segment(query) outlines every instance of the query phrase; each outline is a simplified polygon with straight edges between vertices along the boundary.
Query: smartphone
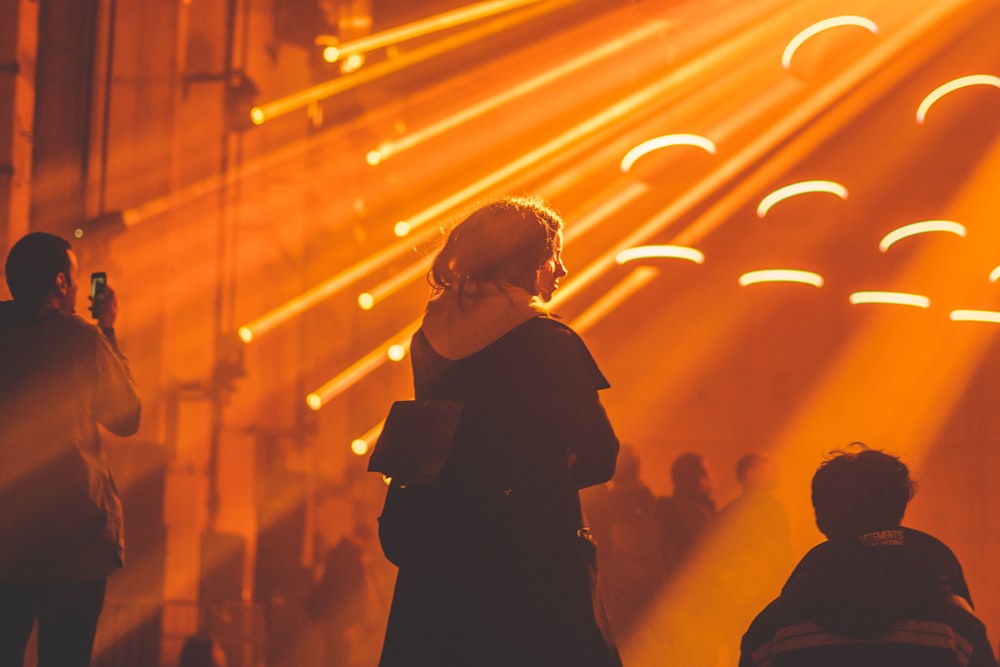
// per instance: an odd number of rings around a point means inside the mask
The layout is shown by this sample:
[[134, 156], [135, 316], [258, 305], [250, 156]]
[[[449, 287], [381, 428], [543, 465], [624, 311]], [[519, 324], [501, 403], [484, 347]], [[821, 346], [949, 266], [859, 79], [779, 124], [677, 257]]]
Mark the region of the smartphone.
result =
[[94, 319], [99, 319], [107, 288], [107, 277], [105, 272], [95, 272], [91, 274], [91, 287], [90, 296], [91, 304], [89, 308]]

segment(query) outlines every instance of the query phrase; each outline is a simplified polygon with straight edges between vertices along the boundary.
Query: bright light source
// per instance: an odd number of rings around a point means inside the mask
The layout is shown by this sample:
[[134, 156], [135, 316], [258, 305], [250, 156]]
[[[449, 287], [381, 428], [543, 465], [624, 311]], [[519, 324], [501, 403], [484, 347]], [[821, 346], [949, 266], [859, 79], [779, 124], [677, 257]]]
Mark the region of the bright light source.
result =
[[389, 346], [387, 353], [390, 360], [397, 362], [402, 360], [406, 355], [406, 351], [405, 346], [398, 344], [394, 344]]
[[341, 61], [340, 70], [343, 74], [349, 74], [355, 72], [361, 68], [365, 61], [365, 57], [359, 53], [352, 53]]
[[73, 234], [75, 238], [80, 239], [84, 236], [84, 230], [81, 228], [75, 228], [73, 232]]
[[922, 308], [928, 308], [930, 304], [929, 298], [925, 296], [907, 293], [884, 291], [861, 291], [852, 293], [849, 297], [850, 304], [879, 304], [904, 305]]
[[819, 33], [835, 27], [848, 26], [855, 26], [864, 28], [873, 34], [878, 34], [878, 26], [871, 20], [865, 17], [844, 15], [823, 20], [809, 26], [801, 31], [789, 41], [783, 53], [781, 61], [783, 69], [789, 69], [792, 58], [799, 47], [807, 40]]
[[635, 162], [643, 156], [655, 150], [667, 147], [683, 145], [699, 147], [711, 154], [715, 154], [716, 146], [712, 141], [700, 135], [692, 134], [671, 134], [657, 137], [647, 140], [630, 149], [622, 159], [619, 167], [623, 173], [628, 173]]
[[364, 292], [358, 296], [357, 300], [360, 307], [364, 310], [370, 310], [373, 308], [375, 300], [373, 295], [368, 292]]
[[315, 393], [310, 393], [306, 398], [306, 402], [308, 407], [313, 410], [319, 410], [323, 406], [323, 402], [322, 397]]
[[920, 104], [916, 113], [916, 119], [918, 123], [922, 124], [930, 108], [940, 99], [946, 95], [959, 89], [975, 85], [988, 85], [1000, 88], [1000, 77], [992, 75], [968, 75], [970, 76], [959, 77], [941, 85], [925, 97]]
[[767, 282], [789, 282], [806, 284], [821, 288], [824, 282], [821, 276], [813, 272], [788, 269], [768, 269], [748, 272], [739, 277], [739, 285], [744, 286]]
[[340, 59], [340, 48], [333, 46], [326, 46], [322, 52], [322, 56], [325, 62], [329, 63], [333, 63]]
[[946, 232], [965, 237], [967, 229], [959, 223], [945, 220], [929, 220], [902, 226], [890, 232], [883, 237], [879, 244], [880, 251], [885, 252], [895, 243], [905, 238], [916, 235], [931, 232]]
[[990, 282], [997, 282], [1000, 278], [1000, 265], [999, 265], [993, 269], [990, 274], [989, 277]]
[[621, 251], [616, 255], [615, 260], [618, 265], [634, 260], [652, 258], [673, 258], [684, 259], [699, 264], [704, 263], [704, 254], [694, 248], [672, 245], [651, 245], [647, 246], [638, 246]]
[[251, 120], [255, 125], [259, 125], [263, 123], [265, 119], [265, 114], [263, 110], [259, 107], [253, 107], [250, 112], [250, 116]]
[[408, 235], [411, 229], [410, 223], [406, 221], [400, 221], [395, 224], [394, 229], [394, 234], [398, 237], [404, 237]]
[[366, 155], [366, 162], [371, 166], [375, 166], [379, 164], [382, 160], [382, 153], [378, 149], [374, 149], [369, 151]]
[[238, 335], [241, 340], [245, 343], [250, 343], [253, 339], [253, 332], [249, 327], [243, 326], [238, 328]]
[[757, 209], [757, 217], [764, 218], [772, 207], [784, 200], [794, 196], [810, 193], [824, 192], [834, 194], [843, 200], [847, 199], [848, 193], [846, 187], [837, 182], [825, 180], [808, 180], [791, 184], [778, 188], [763, 198]]
[[950, 319], [954, 321], [969, 321], [995, 323], [1000, 323], [1000, 312], [987, 310], [965, 310], [960, 309], [954, 310], [950, 313]]
[[369, 446], [367, 441], [361, 438], [359, 438], [352, 441], [351, 445], [351, 449], [353, 453], [359, 456], [363, 456], [369, 452]]

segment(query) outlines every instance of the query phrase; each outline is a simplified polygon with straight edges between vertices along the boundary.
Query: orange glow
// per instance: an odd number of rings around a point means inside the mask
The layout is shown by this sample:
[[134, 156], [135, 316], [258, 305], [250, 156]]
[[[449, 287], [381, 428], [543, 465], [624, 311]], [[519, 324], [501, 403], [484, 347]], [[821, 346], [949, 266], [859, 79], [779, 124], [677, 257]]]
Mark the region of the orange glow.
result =
[[943, 84], [927, 95], [921, 102], [916, 113], [916, 121], [922, 125], [930, 108], [939, 100], [946, 95], [962, 88], [977, 85], [987, 85], [1000, 88], [1000, 76], [980, 74], [960, 77]]
[[658, 271], [653, 267], [643, 266], [635, 269], [628, 274], [625, 279], [609, 290], [571, 322], [571, 326], [578, 332], [584, 332], [651, 281], [658, 275]]
[[359, 438], [352, 441], [351, 448], [352, 452], [358, 456], [363, 456], [367, 454], [369, 450], [369, 443], [365, 439]]
[[595, 63], [602, 59], [611, 57], [630, 46], [661, 33], [668, 26], [664, 21], [648, 21], [626, 36], [601, 45], [593, 50], [523, 82], [501, 93], [465, 107], [453, 115], [431, 124], [397, 140], [384, 142], [371, 152], [377, 154], [376, 163], [369, 159], [368, 163], [373, 165], [387, 158], [416, 146], [515, 99], [556, 82], [561, 78]]
[[406, 349], [405, 345], [395, 344], [389, 347], [387, 351], [387, 355], [390, 360], [397, 362], [405, 358], [406, 354]]
[[684, 259], [701, 265], [705, 259], [703, 253], [693, 248], [673, 245], [650, 245], [648, 246], [640, 246], [621, 251], [615, 257], [616, 263], [621, 264], [640, 259], [655, 258], [673, 258]]
[[848, 196], [847, 189], [841, 184], [833, 181], [823, 180], [808, 180], [787, 185], [775, 190], [763, 198], [757, 209], [757, 217], [764, 218], [772, 207], [788, 198], [804, 194], [822, 192], [834, 194], [844, 201]]
[[927, 220], [902, 226], [885, 235], [879, 244], [879, 249], [885, 253], [892, 245], [901, 240], [912, 236], [932, 232], [946, 232], [965, 237], [967, 229], [959, 223], [945, 220]]
[[915, 294], [889, 291], [861, 291], [852, 293], [849, 297], [850, 304], [879, 304], [902, 305], [924, 308], [928, 308], [930, 304], [930, 299], [925, 296]]
[[366, 310], [370, 310], [374, 307], [375, 300], [374, 296], [369, 292], [364, 292], [358, 296], [358, 303], [361, 309]]
[[245, 326], [239, 328], [238, 333], [239, 338], [245, 343], [248, 343], [252, 341], [254, 336], [252, 329]]
[[799, 47], [807, 40], [819, 33], [832, 28], [846, 26], [855, 26], [864, 28], [873, 34], [878, 34], [878, 26], [870, 19], [860, 16], [852, 16], [846, 15], [826, 19], [813, 24], [799, 32], [786, 46], [781, 59], [782, 66], [786, 70], [790, 68], [792, 58]]
[[353, 53], [341, 61], [340, 70], [342, 74], [350, 74], [355, 72], [361, 68], [365, 62], [365, 57], [361, 54], [357, 53]]
[[405, 221], [399, 221], [394, 226], [394, 234], [398, 237], [404, 237], [408, 235], [411, 230], [411, 226], [409, 222]]
[[991, 272], [989, 276], [989, 282], [997, 282], [1000, 278], [1000, 266], [996, 266]]
[[1000, 323], [1000, 312], [989, 310], [978, 310], [956, 309], [951, 312], [949, 317], [953, 321], [985, 322], [990, 323]]
[[811, 285], [818, 288], [822, 286], [824, 282], [822, 276], [813, 272], [790, 269], [767, 269], [753, 271], [745, 273], [739, 277], [738, 281], [741, 286], [746, 286], [768, 282], [790, 282]]
[[662, 148], [674, 146], [692, 146], [701, 148], [711, 154], [716, 154], [716, 146], [712, 141], [701, 135], [680, 133], [660, 136], [645, 141], [630, 149], [622, 159], [619, 167], [623, 173], [628, 173], [635, 162], [646, 154]]

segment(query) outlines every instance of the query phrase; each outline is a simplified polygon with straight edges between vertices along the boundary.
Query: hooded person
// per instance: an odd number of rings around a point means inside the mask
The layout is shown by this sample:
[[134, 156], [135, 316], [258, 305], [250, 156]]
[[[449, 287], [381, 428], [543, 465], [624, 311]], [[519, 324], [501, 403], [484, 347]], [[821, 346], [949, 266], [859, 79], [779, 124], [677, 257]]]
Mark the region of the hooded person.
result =
[[982, 623], [973, 613], [970, 595], [958, 560], [946, 545], [926, 533], [901, 526], [902, 517], [915, 488], [905, 464], [897, 458], [855, 442], [858, 451], [836, 453], [819, 467], [812, 480], [812, 498], [817, 525], [829, 540], [813, 548], [796, 567], [778, 597], [757, 615], [742, 639], [740, 667], [792, 667], [913, 665], [924, 667], [993, 667], [997, 664]]

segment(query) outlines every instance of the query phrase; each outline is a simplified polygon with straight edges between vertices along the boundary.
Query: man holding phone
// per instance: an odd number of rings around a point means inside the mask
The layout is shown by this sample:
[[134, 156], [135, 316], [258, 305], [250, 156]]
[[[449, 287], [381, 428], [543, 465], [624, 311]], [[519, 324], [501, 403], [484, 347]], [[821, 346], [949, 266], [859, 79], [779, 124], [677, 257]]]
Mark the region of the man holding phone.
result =
[[123, 437], [138, 431], [141, 407], [126, 360], [118, 347], [113, 328], [119, 310], [115, 294], [101, 275], [92, 277], [92, 311], [97, 327], [75, 315], [80, 268], [67, 240], [41, 231], [24, 236], [11, 248], [5, 264], [6, 278], [13, 300], [0, 302], [0, 587], [0, 665], [21, 665], [32, 627], [37, 619], [39, 664], [72, 667], [89, 666], [98, 619], [103, 605], [107, 576], [123, 564], [122, 508], [100, 441], [98, 424]]

